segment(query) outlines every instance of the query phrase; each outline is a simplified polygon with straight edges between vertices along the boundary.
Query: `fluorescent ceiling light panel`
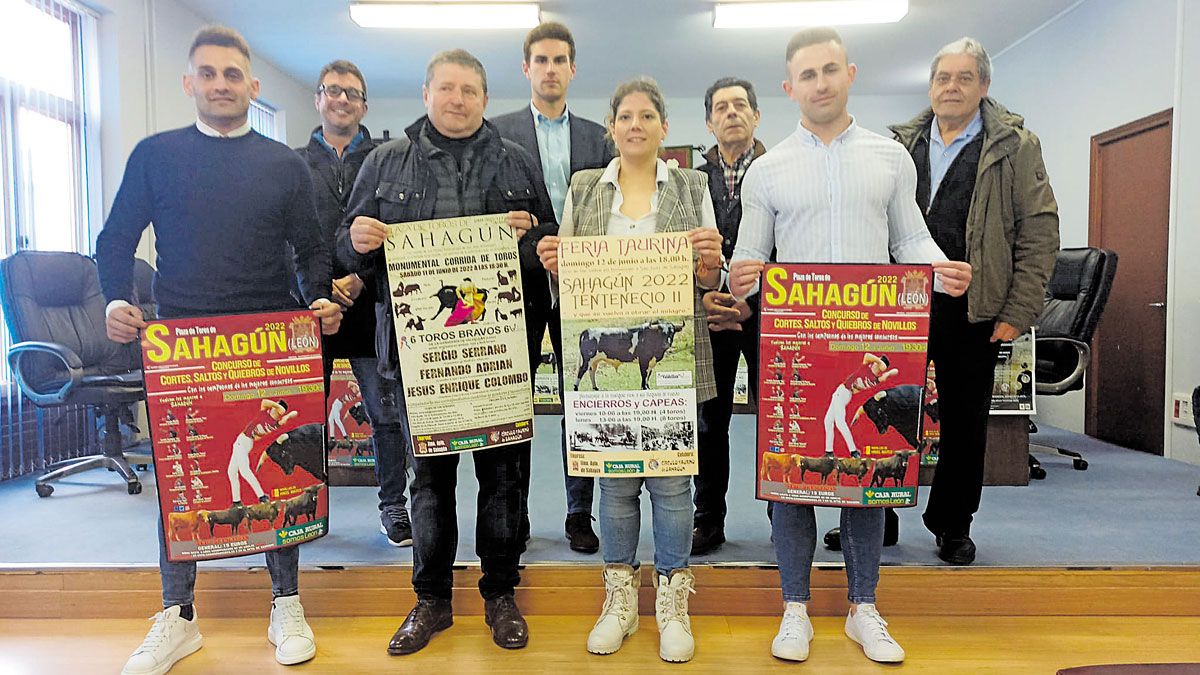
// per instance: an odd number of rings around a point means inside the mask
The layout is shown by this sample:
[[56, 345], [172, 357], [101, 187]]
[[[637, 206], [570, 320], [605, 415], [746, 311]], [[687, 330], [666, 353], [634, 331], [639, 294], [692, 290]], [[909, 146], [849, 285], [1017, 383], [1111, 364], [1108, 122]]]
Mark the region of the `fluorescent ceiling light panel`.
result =
[[537, 26], [540, 21], [540, 8], [538, 3], [486, 2], [461, 3], [457, 2], [355, 2], [350, 4], [350, 15], [353, 21], [363, 28], [442, 29], [525, 29]]
[[908, 0], [810, 0], [785, 2], [742, 2], [720, 3], [714, 5], [713, 24], [715, 28], [746, 28], [839, 25], [897, 22], [908, 13]]

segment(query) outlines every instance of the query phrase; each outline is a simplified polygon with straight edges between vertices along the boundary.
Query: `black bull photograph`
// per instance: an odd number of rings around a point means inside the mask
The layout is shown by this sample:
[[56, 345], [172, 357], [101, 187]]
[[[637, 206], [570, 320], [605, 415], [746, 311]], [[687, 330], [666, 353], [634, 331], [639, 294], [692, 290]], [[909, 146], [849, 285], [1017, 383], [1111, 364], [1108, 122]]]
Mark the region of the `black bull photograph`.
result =
[[[595, 327], [593, 322], [573, 322], [575, 326], [564, 325], [564, 336], [578, 332], [578, 350], [573, 353], [570, 347], [564, 346], [565, 371], [575, 373], [574, 391], [578, 390], [588, 374], [593, 390], [613, 390], [655, 389], [653, 377], [656, 370], [677, 370], [676, 365], [684, 369], [694, 350], [694, 339], [690, 326], [690, 317], [674, 319], [654, 319], [625, 327]], [[602, 365], [610, 366], [613, 372], [600, 372]], [[637, 370], [631, 368], [621, 369], [624, 364], [636, 364]], [[669, 362], [667, 366], [659, 367], [664, 361]]]

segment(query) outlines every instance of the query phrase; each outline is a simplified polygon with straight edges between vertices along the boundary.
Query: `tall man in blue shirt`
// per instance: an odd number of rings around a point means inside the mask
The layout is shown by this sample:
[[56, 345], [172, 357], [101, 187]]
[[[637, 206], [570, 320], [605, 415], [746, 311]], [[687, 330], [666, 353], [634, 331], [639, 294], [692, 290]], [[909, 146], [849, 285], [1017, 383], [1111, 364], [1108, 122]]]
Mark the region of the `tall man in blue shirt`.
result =
[[[372, 428], [376, 478], [379, 486], [380, 529], [392, 546], [410, 546], [412, 542], [411, 526], [405, 498], [407, 457], [411, 443], [403, 401], [394, 381], [379, 377], [374, 343], [376, 294], [371, 271], [363, 270], [360, 275], [349, 271], [335, 258], [332, 262], [334, 300], [346, 309], [339, 333], [325, 339], [323, 350], [327, 386], [334, 359], [348, 358], [354, 376], [360, 387], [363, 403]], [[306, 161], [311, 172], [323, 242], [332, 256], [338, 229], [345, 214], [354, 182], [366, 157], [376, 146], [369, 131], [361, 122], [367, 111], [366, 86], [364, 76], [355, 64], [344, 60], [336, 60], [323, 67], [319, 75], [315, 103], [322, 124], [314, 130], [307, 145], [296, 150]]]
[[[147, 137], [133, 150], [112, 209], [97, 242], [97, 260], [102, 289], [108, 301], [106, 327], [110, 340], [131, 343], [146, 324], [139, 309], [131, 305], [134, 253], [144, 229], [153, 222], [157, 260], [154, 288], [160, 319], [296, 309], [300, 306], [291, 294], [298, 281], [302, 298], [320, 320], [324, 334], [335, 333], [340, 323], [341, 308], [330, 300], [329, 251], [321, 244], [309, 172], [294, 151], [251, 130], [247, 116], [250, 101], [258, 95], [260, 82], [251, 75], [250, 52], [244, 38], [229, 28], [210, 26], [198, 31], [189, 50], [189, 69], [182, 79], [185, 93], [195, 99], [198, 121], [193, 125]], [[160, 675], [203, 645], [193, 607], [196, 562], [168, 562], [161, 519], [158, 519], [163, 607], [142, 645], [128, 658], [123, 675]], [[298, 546], [292, 546], [265, 553], [274, 596], [268, 633], [277, 661], [288, 666], [313, 658], [317, 649], [298, 597]], [[289, 246], [294, 252], [294, 275], [284, 259]]]
[[[494, 118], [492, 122], [503, 137], [524, 147], [533, 157], [550, 197], [557, 223], [561, 218], [571, 174], [579, 170], [606, 166], [613, 156], [603, 126], [568, 112], [566, 99], [569, 85], [576, 72], [576, 51], [574, 39], [568, 28], [561, 23], [547, 22], [536, 27], [527, 34], [524, 44], [522, 68], [531, 85], [531, 105]], [[538, 367], [544, 333], [548, 325], [555, 356], [556, 370], [561, 374], [562, 353], [559, 309], [552, 305], [541, 267], [522, 270], [530, 311], [528, 338], [532, 372]], [[566, 474], [566, 442], [562, 446], [567, 498], [566, 536], [572, 550], [589, 554], [598, 551], [599, 541], [591, 525], [594, 482], [591, 477], [573, 477]], [[527, 456], [522, 458], [522, 478], [525, 497], [522, 525], [522, 542], [529, 532], [527, 504], [530, 478], [530, 462]], [[552, 230], [534, 233], [536, 238], [557, 232]]]
[[[802, 116], [796, 132], [752, 163], [742, 186], [743, 214], [729, 280], [730, 292], [741, 298], [756, 290], [764, 261], [774, 247], [784, 262], [931, 263], [936, 274], [935, 289], [957, 297], [965, 292], [972, 276], [967, 263], [948, 261], [930, 235], [915, 202], [916, 173], [911, 159], [900, 144], [859, 127], [845, 107], [857, 67], [849, 62], [839, 34], [831, 28], [816, 28], [798, 32], [786, 49], [787, 78], [783, 90], [800, 105]], [[844, 632], [861, 645], [869, 659], [882, 662], [902, 662], [905, 652], [891, 637], [874, 604], [882, 546], [884, 517], [881, 508], [842, 508], [841, 517], [851, 609]], [[811, 599], [810, 576], [816, 541], [816, 524], [813, 506], [775, 503], [772, 527], [786, 606], [779, 631], [772, 644], [772, 654], [781, 659], [804, 661], [813, 635], [805, 604]]]
[[[975, 561], [976, 547], [968, 532], [981, 498], [991, 392], [999, 343], [1026, 333], [1043, 308], [1045, 291], [1059, 246], [1057, 205], [1047, 177], [1037, 136], [1024, 128], [1023, 120], [987, 96], [991, 80], [991, 61], [979, 41], [965, 37], [943, 47], [934, 58], [930, 70], [929, 107], [909, 122], [891, 127], [896, 139], [907, 148], [917, 167], [916, 201], [935, 240], [950, 259], [969, 261], [975, 276], [967, 296], [956, 298], [934, 295], [929, 353], [935, 364], [941, 425], [938, 462], [922, 521], [935, 536], [939, 558], [951, 564], [967, 565]], [[899, 524], [889, 508], [891, 530]], [[840, 543], [829, 533], [827, 543]]]

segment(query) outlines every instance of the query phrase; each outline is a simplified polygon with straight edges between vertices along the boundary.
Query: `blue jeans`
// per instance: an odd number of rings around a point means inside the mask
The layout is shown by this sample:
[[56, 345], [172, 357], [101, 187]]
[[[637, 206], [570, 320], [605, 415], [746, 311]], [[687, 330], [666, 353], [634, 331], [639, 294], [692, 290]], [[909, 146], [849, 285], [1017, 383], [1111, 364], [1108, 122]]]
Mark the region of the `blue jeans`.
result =
[[[478, 485], [476, 512], [476, 550], [481, 562], [482, 574], [478, 589], [485, 600], [512, 594], [519, 581], [518, 563], [524, 542], [519, 536], [523, 497], [519, 458], [528, 454], [530, 443], [526, 443], [470, 452]], [[456, 489], [459, 454], [414, 458], [414, 479], [411, 486], [413, 538], [413, 587], [418, 597], [452, 598], [453, 569], [458, 543], [458, 524], [456, 508]]]
[[355, 378], [359, 384], [365, 409], [373, 431], [372, 441], [375, 457], [375, 473], [379, 487], [379, 507], [381, 511], [388, 506], [404, 507], [407, 503], [406, 496], [408, 458], [412, 451], [411, 435], [409, 431], [405, 401], [398, 381], [381, 377], [377, 370], [377, 357], [357, 357], [348, 359]]
[[[783, 597], [786, 602], [807, 602], [811, 599], [810, 578], [817, 536], [814, 506], [781, 503], [773, 503], [772, 531], [782, 582]], [[851, 603], [874, 603], [883, 541], [884, 517], [882, 508], [842, 508], [840, 517], [841, 539], [848, 583], [848, 598]]]
[[[196, 561], [172, 562], [168, 561], [162, 519], [159, 517], [157, 527], [160, 549], [159, 565], [162, 589], [163, 607], [192, 604], [194, 600], [194, 591], [196, 579]], [[298, 577], [299, 545], [294, 545], [265, 553], [266, 565], [272, 579], [272, 592], [274, 597], [298, 594]]]
[[655, 549], [654, 562], [658, 574], [669, 576], [672, 570], [687, 568], [691, 549], [693, 508], [691, 497], [691, 476], [674, 477], [621, 478], [603, 477], [599, 479], [600, 491], [599, 518], [603, 559], [607, 563], [623, 563], [638, 568], [637, 551], [641, 521], [640, 510], [640, 494], [643, 482], [650, 496]]

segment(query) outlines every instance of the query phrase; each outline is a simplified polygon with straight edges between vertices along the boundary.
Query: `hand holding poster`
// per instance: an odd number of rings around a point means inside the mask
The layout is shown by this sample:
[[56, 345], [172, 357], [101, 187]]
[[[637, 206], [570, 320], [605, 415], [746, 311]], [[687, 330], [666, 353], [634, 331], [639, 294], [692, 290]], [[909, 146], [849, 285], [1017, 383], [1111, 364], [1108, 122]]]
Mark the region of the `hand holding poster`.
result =
[[662, 476], [697, 474], [696, 396], [693, 263], [691, 245], [684, 232], [640, 236], [569, 237], [562, 240], [559, 256], [559, 286], [563, 343], [564, 410], [568, 451], [568, 474], [575, 476]]
[[141, 342], [157, 483], [169, 561], [225, 558], [270, 550], [318, 538], [327, 532], [328, 502], [324, 440], [324, 395], [319, 324], [308, 311], [154, 321], [145, 328]]
[[932, 271], [925, 265], [768, 264], [763, 272], [758, 429], [758, 498], [802, 504], [845, 506], [909, 506], [915, 504], [925, 379]]
[[529, 362], [516, 235], [503, 214], [393, 224], [385, 245], [393, 317], [406, 406], [416, 456], [435, 455], [502, 446], [529, 440], [533, 437], [533, 413]]

